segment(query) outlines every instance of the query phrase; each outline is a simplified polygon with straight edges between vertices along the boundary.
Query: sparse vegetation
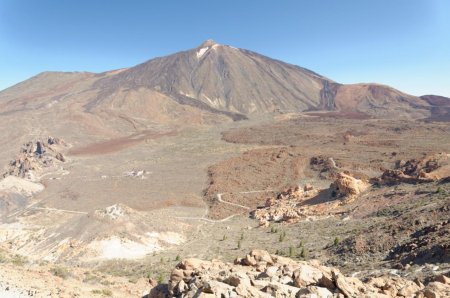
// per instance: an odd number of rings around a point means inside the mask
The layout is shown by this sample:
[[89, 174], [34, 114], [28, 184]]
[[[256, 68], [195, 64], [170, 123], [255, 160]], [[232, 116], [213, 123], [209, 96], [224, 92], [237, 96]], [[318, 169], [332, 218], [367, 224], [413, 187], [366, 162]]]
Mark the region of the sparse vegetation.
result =
[[21, 255], [16, 254], [11, 260], [11, 263], [18, 266], [22, 266], [26, 264], [28, 261], [26, 257]]
[[57, 266], [58, 267], [53, 267], [50, 271], [53, 275], [59, 277], [63, 279], [67, 279], [68, 278], [70, 274], [68, 270], [67, 269], [63, 267]]
[[175, 259], [175, 261], [180, 261], [181, 259], [180, 255], [177, 255]]
[[285, 255], [285, 252], [281, 249], [277, 249], [275, 253], [276, 255], [280, 255], [281, 256]]
[[[115, 283], [108, 280], [103, 280], [99, 283], [105, 286], [107, 286], [114, 285]], [[136, 281], [134, 283], [138, 282], [137, 281], [137, 279], [132, 279]]]
[[286, 236], [286, 232], [284, 231], [282, 231], [279, 236], [279, 242], [283, 242], [285, 240]]
[[308, 258], [308, 252], [306, 248], [304, 246], [301, 250], [300, 255], [301, 258], [306, 259]]
[[159, 273], [158, 277], [157, 278], [157, 283], [159, 284], [163, 284], [165, 280], [165, 277], [163, 273]]
[[102, 295], [107, 296], [109, 297], [113, 295], [112, 291], [108, 289], [104, 289], [100, 290], [99, 289], [95, 289], [90, 292], [93, 294], [98, 295]]
[[335, 246], [339, 244], [341, 241], [339, 237], [335, 237], [334, 241], [333, 242], [333, 243]]
[[445, 188], [444, 190], [441, 186], [439, 186], [436, 191], [437, 194], [446, 194]]
[[84, 283], [97, 283], [100, 279], [99, 277], [89, 271], [86, 271], [84, 274], [85, 276], [82, 281]]
[[289, 246], [288, 255], [289, 257], [293, 257], [295, 254], [295, 248], [293, 246]]
[[4, 263], [8, 261], [8, 259], [3, 251], [0, 250], [0, 263]]

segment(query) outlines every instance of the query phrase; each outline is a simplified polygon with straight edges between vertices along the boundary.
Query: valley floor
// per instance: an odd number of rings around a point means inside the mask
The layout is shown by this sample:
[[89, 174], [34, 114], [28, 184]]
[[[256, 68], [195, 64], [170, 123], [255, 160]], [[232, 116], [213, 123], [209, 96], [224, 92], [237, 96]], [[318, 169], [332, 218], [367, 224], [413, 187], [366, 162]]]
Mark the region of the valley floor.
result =
[[[91, 297], [95, 295], [122, 297], [143, 295], [149, 291], [148, 278], [166, 281], [172, 268], [183, 258], [220, 259], [229, 262], [255, 248], [298, 259], [319, 259], [322, 263], [340, 268], [344, 273], [362, 278], [383, 274], [397, 275], [424, 280], [450, 270], [450, 210], [450, 183], [445, 180], [418, 184], [372, 185], [370, 189], [337, 212], [310, 218], [290, 224], [273, 222], [267, 227], [260, 227], [258, 221], [249, 218], [249, 211], [264, 205], [266, 201], [290, 186], [310, 184], [320, 190], [327, 190], [334, 178], [311, 162], [314, 158], [333, 159], [336, 169], [368, 181], [380, 177], [385, 169], [394, 169], [397, 161], [416, 159], [442, 152], [450, 153], [450, 123], [383, 120], [357, 120], [294, 115], [285, 119], [247, 121], [206, 128], [191, 128], [157, 138], [144, 138], [113, 152], [98, 152], [79, 140], [64, 138], [71, 145], [63, 171], [54, 171], [40, 180], [46, 189], [24, 202], [9, 196], [16, 203], [16, 208], [3, 215], [0, 227], [0, 237], [2, 249], [0, 287], [4, 293], [35, 291], [41, 295]], [[120, 248], [125, 258], [129, 251], [136, 252], [136, 259], [106, 259], [112, 243]], [[109, 144], [101, 140], [91, 140], [90, 144]], [[310, 205], [319, 205], [325, 201], [316, 199]]]

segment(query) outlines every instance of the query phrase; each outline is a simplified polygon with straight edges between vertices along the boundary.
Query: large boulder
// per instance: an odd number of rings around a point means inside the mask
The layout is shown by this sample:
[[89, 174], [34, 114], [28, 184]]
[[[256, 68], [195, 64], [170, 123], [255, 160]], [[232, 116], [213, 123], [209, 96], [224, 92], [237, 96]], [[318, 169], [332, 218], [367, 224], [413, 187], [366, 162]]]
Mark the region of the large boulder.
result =
[[332, 188], [336, 196], [343, 198], [345, 202], [349, 202], [355, 199], [363, 192], [369, 188], [370, 184], [366, 181], [356, 178], [348, 174], [342, 172], [338, 174], [336, 179], [332, 185]]

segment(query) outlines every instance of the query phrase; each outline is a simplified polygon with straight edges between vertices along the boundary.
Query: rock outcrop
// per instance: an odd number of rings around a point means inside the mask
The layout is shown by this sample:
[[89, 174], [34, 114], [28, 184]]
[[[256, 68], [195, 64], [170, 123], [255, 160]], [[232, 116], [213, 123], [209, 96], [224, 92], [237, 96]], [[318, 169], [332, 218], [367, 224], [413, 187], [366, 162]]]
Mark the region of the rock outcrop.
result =
[[342, 200], [346, 203], [349, 203], [353, 201], [363, 192], [369, 188], [370, 184], [366, 181], [358, 179], [348, 174], [342, 172], [338, 174], [338, 175], [331, 187], [333, 191], [333, 195], [343, 199]]
[[251, 216], [259, 221], [261, 226], [268, 226], [270, 221], [280, 222], [280, 221], [292, 223], [313, 214], [308, 211], [308, 206], [302, 206], [302, 203], [318, 194], [318, 190], [311, 185], [307, 184], [302, 188], [298, 186], [289, 188], [281, 193], [275, 198], [272, 197], [267, 199], [264, 207], [255, 210], [251, 212]]
[[48, 137], [46, 141], [40, 140], [34, 141], [30, 141], [23, 145], [19, 153], [15, 159], [11, 160], [3, 177], [10, 176], [16, 176], [21, 178], [25, 178], [29, 180], [35, 180], [35, 175], [45, 169], [50, 168], [61, 162], [65, 162], [66, 160], [62, 153], [60, 152], [66, 145], [64, 141], [58, 138]]
[[127, 206], [123, 204], [115, 204], [102, 209], [98, 209], [94, 211], [94, 217], [100, 219], [104, 219], [112, 221], [116, 221], [133, 212], [132, 209]]
[[289, 188], [285, 191], [281, 192], [276, 198], [272, 197], [267, 199], [265, 205], [251, 212], [250, 216], [255, 219], [259, 220], [260, 226], [268, 227], [270, 222], [280, 222], [293, 223], [303, 219], [314, 219], [318, 217], [330, 215], [337, 210], [340, 206], [348, 204], [352, 202], [363, 192], [369, 188], [370, 184], [366, 181], [354, 177], [348, 174], [342, 172], [337, 174], [336, 180], [331, 184], [329, 189], [318, 190], [308, 183], [302, 188], [298, 186]]
[[337, 165], [335, 161], [332, 157], [327, 157], [320, 155], [319, 156], [315, 156], [310, 159], [310, 168], [314, 170], [319, 172], [319, 176], [324, 179], [332, 179], [336, 177], [339, 172], [339, 168]]
[[430, 156], [428, 156], [420, 160], [412, 159], [407, 161], [399, 160], [396, 163], [395, 169], [385, 171], [379, 180], [379, 182], [386, 184], [407, 183], [411, 183], [411, 184], [431, 182], [450, 178], [450, 154], [445, 153], [441, 153]]
[[243, 258], [236, 259], [234, 264], [226, 263], [217, 260], [207, 261], [196, 259], [186, 259], [179, 263], [172, 272], [167, 285], [158, 285], [151, 283], [154, 287], [150, 290], [149, 298], [176, 297], [309, 297], [426, 297], [448, 297], [450, 293], [450, 285], [448, 276], [439, 276], [426, 286], [419, 281], [413, 281], [398, 277], [382, 276], [362, 281], [357, 278], [344, 276], [338, 269], [322, 266], [317, 260], [307, 261], [295, 261], [291, 259], [271, 254], [263, 250], [253, 250]]
[[400, 261], [403, 265], [415, 263], [450, 263], [450, 219], [447, 220], [433, 224], [434, 225], [427, 226], [412, 233], [410, 240], [392, 249], [389, 258], [395, 260]]

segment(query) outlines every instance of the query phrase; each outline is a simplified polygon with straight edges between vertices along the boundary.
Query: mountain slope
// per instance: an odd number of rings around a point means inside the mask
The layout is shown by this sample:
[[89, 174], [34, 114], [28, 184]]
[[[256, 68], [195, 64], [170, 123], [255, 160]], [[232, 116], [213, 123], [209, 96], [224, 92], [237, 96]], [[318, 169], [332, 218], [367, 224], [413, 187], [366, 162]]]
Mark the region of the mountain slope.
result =
[[105, 94], [110, 94], [119, 88], [126, 88], [135, 89], [143, 87], [160, 91], [178, 100], [183, 97], [192, 98], [218, 110], [247, 114], [272, 112], [278, 109], [300, 111], [319, 107], [321, 102], [320, 91], [328, 80], [308, 70], [279, 61], [248, 51], [217, 44], [212, 41], [207, 41], [198, 48], [164, 57], [154, 59], [109, 77], [99, 80], [94, 87], [104, 90]]
[[344, 116], [395, 118], [401, 117], [415, 119], [432, 117], [436, 112], [440, 120], [448, 118], [448, 107], [440, 105], [428, 97], [417, 97], [406, 94], [387, 86], [375, 84], [360, 84], [346, 85], [340, 84], [304, 68], [266, 57], [250, 51], [218, 44], [209, 39], [197, 48], [154, 59], [133, 67], [98, 74], [88, 73], [44, 73], [10, 88], [0, 92], [0, 113], [5, 114], [32, 110], [58, 111], [63, 114], [70, 107], [73, 113], [90, 118], [95, 117], [97, 122], [109, 121], [111, 117], [124, 117], [131, 121], [171, 124], [199, 123], [215, 123], [230, 120], [241, 120], [249, 116], [278, 113], [313, 111], [318, 112], [330, 112]]

